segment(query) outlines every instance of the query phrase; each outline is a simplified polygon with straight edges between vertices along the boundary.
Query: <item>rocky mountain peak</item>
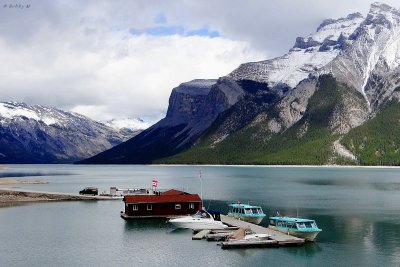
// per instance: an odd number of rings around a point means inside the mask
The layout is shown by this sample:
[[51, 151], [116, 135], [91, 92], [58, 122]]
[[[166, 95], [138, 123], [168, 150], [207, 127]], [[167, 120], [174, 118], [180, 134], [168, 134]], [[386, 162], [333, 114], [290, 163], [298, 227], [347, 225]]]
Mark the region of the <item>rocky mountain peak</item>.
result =
[[191, 81], [180, 84], [179, 86], [173, 89], [175, 92], [193, 95], [207, 95], [209, 92], [211, 88], [217, 81], [216, 79], [196, 79]]
[[346, 18], [332, 19], [326, 19], [318, 26], [317, 31], [317, 32], [330, 25], [341, 23], [348, 21], [355, 21], [359, 19], [364, 19], [363, 15], [361, 13], [357, 12], [356, 13], [352, 13], [345, 17]]
[[400, 10], [397, 9], [385, 4], [381, 3], [375, 3], [371, 4], [370, 10], [368, 14], [364, 23], [362, 24], [367, 25], [369, 25], [373, 27], [377, 27], [379, 25], [386, 28], [392, 28], [396, 27], [399, 23], [400, 15]]
[[[370, 108], [370, 112], [373, 112], [391, 93], [396, 87], [398, 83], [383, 83], [376, 81], [376, 77], [393, 76], [400, 64], [400, 15], [399, 10], [384, 4], [378, 3], [373, 3], [365, 20], [359, 26], [350, 37], [351, 45], [341, 52], [339, 56], [332, 61], [325, 69], [329, 69], [337, 79], [350, 85], [361, 93], [364, 97]], [[386, 80], [394, 80], [389, 78]]]
[[375, 2], [371, 4], [370, 8], [369, 15], [375, 14], [379, 14], [386, 13], [396, 12], [396, 8], [394, 8], [384, 3], [380, 2]]
[[348, 38], [360, 25], [364, 19], [360, 13], [353, 13], [344, 18], [325, 20], [318, 28], [316, 32], [304, 37], [297, 37], [293, 48], [286, 54], [280, 57], [273, 59], [259, 62], [255, 62], [243, 64], [237, 69], [232, 72], [228, 76], [236, 80], [253, 80], [259, 82], [266, 83], [270, 89], [277, 87], [286, 87], [293, 88], [297, 86], [299, 82], [306, 78], [311, 74], [321, 69], [338, 56], [341, 51], [350, 45]]

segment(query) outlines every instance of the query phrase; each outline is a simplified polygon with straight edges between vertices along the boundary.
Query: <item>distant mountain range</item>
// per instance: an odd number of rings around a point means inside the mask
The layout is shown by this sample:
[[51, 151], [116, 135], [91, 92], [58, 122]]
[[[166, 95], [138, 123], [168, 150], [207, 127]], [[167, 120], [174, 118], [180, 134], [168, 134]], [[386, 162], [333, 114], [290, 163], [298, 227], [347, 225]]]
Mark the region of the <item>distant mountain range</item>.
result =
[[[125, 118], [121, 119], [112, 119], [104, 122], [104, 124], [120, 132], [126, 136], [127, 137], [132, 137], [138, 134], [145, 129], [149, 128], [152, 125], [148, 122], [145, 122], [145, 121], [139, 118]], [[130, 138], [125, 138], [128, 139]]]
[[29, 106], [24, 103], [8, 102], [0, 102], [0, 163], [69, 163], [89, 157], [108, 149], [138, 134], [146, 125], [144, 122], [137, 119], [123, 120], [113, 120], [105, 124], [97, 122], [77, 113], [63, 111], [59, 109], [37, 105], [33, 106]]
[[127, 164], [132, 163], [197, 163], [220, 164], [325, 164], [400, 165], [400, 10], [381, 3], [373, 3], [366, 17], [357, 12], [344, 18], [324, 20], [313, 35], [297, 38], [293, 47], [286, 55], [270, 60], [243, 64], [228, 75], [217, 80], [196, 80], [182, 84], [172, 90], [166, 117], [130, 140], [86, 160], [81, 163]]

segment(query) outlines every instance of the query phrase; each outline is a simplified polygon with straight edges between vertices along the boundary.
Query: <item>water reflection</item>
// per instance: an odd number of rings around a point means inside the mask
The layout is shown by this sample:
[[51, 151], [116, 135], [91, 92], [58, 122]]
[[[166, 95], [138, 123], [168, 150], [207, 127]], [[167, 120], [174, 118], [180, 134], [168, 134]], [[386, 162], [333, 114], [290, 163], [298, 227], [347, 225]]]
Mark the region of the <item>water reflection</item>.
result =
[[376, 182], [378, 183], [372, 183], [373, 188], [378, 189], [376, 190], [391, 191], [399, 191], [400, 189], [400, 183], [396, 182], [386, 183], [382, 183]]
[[140, 231], [152, 229], [166, 229], [171, 228], [170, 224], [163, 218], [140, 218], [142, 219], [137, 219], [125, 220], [125, 224], [124, 225], [125, 231], [136, 231], [140, 230]]
[[287, 248], [287, 251], [288, 253], [296, 256], [307, 257], [307, 258], [315, 256], [315, 254], [323, 251], [322, 247], [317, 243], [315, 242], [306, 242], [305, 245], [304, 245], [300, 247], [291, 247]]
[[194, 232], [190, 229], [177, 228], [173, 228], [167, 233], [174, 234], [186, 234], [190, 237], [193, 233]]

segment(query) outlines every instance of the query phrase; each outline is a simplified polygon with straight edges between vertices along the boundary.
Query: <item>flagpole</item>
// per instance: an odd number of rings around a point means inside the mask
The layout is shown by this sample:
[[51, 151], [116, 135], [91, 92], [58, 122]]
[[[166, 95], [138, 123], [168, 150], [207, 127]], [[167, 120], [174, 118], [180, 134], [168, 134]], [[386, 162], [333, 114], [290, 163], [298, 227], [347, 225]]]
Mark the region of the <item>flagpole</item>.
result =
[[202, 184], [202, 172], [203, 171], [199, 170], [199, 176], [201, 187], [201, 193], [200, 191], [201, 196], [201, 200], [202, 210], [204, 206], [203, 203], [203, 195], [202, 190], [203, 192], [202, 187], [203, 187]]

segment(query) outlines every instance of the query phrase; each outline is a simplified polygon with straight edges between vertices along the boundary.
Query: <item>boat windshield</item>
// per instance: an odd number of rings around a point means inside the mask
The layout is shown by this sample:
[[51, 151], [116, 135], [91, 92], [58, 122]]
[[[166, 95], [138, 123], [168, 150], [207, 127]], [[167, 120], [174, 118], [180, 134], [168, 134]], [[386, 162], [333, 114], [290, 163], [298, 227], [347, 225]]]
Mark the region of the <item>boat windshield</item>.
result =
[[263, 214], [263, 212], [261, 208], [252, 208], [252, 213], [255, 214]]
[[305, 224], [301, 222], [302, 223], [297, 223], [297, 228], [299, 229], [306, 228]]
[[312, 225], [312, 223], [310, 222], [305, 222], [306, 229], [307, 228], [313, 228]]
[[193, 215], [193, 217], [198, 218], [211, 218], [211, 215], [203, 210], [199, 210], [196, 214]]
[[318, 228], [315, 222], [299, 222], [298, 224], [297, 222], [297, 227], [298, 229], [307, 228]]

